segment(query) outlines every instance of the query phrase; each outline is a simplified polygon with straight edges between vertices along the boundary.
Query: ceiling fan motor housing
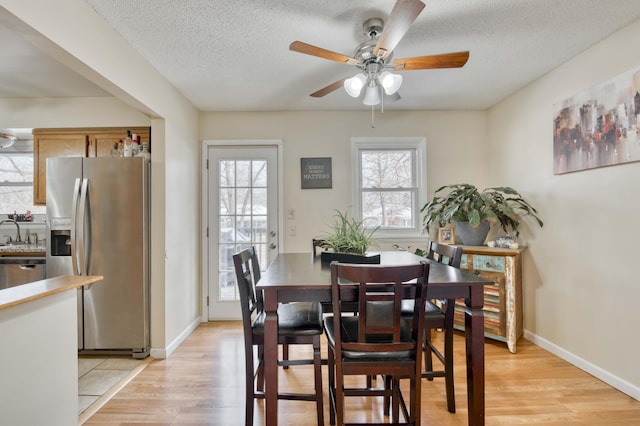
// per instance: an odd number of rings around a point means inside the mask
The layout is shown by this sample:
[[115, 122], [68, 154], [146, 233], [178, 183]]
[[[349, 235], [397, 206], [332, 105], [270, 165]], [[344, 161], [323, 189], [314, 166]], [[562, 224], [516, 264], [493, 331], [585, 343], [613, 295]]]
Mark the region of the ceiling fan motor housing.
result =
[[372, 39], [375, 39], [382, 33], [384, 21], [380, 18], [374, 18], [370, 18], [366, 20], [363, 24], [363, 31], [365, 35]]

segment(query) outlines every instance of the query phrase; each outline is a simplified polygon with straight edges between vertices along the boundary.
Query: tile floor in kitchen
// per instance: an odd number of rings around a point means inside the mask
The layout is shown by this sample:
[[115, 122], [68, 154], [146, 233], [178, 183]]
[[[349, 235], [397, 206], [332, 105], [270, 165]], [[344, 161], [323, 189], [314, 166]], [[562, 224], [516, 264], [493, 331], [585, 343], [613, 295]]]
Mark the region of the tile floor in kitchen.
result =
[[143, 368], [152, 359], [134, 359], [129, 356], [83, 356], [78, 356], [78, 414], [81, 414], [95, 403], [105, 394], [115, 386], [120, 384], [124, 379], [129, 379]]

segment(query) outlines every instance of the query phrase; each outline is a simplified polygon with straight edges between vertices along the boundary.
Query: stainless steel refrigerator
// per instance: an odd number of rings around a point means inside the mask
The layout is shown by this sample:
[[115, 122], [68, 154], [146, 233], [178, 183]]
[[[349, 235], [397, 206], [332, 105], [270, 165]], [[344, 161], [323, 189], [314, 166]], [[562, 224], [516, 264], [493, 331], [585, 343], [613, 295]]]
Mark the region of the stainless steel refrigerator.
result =
[[150, 243], [149, 239], [150, 221], [150, 188], [149, 162], [142, 158], [94, 158], [69, 157], [47, 159], [46, 169], [47, 233], [46, 274], [47, 278], [62, 275], [102, 275], [104, 280], [78, 290], [78, 345], [80, 353], [129, 353], [136, 358], [148, 357], [150, 344], [149, 307], [150, 277]]

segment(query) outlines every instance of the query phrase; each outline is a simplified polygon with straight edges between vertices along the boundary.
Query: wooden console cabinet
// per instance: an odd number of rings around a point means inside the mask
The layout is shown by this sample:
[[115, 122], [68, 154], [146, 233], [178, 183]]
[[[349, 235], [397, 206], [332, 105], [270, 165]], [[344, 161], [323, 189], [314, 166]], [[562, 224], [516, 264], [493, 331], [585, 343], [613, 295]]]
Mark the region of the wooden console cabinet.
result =
[[48, 129], [33, 129], [34, 143], [34, 178], [33, 182], [34, 194], [34, 205], [46, 205], [46, 159], [52, 157], [95, 157], [110, 156], [113, 145], [121, 139], [125, 139], [128, 130], [139, 135], [142, 142], [150, 143], [150, 127], [133, 127], [129, 128], [70, 128]]
[[[513, 249], [493, 248], [481, 246], [463, 246], [463, 252], [461, 268], [495, 281], [493, 285], [486, 285], [484, 291], [484, 328], [486, 337], [506, 342], [510, 352], [515, 353], [517, 340], [523, 332], [522, 283], [522, 263], [521, 254], [526, 248]], [[456, 304], [454, 328], [464, 330], [464, 301], [458, 300]]]

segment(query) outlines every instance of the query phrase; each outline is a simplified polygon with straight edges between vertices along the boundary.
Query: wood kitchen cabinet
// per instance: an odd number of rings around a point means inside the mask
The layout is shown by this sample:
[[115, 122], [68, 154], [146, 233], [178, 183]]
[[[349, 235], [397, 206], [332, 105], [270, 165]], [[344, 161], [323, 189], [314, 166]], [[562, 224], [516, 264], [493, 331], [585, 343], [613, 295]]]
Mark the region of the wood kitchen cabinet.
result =
[[[484, 328], [486, 337], [506, 342], [510, 352], [515, 353], [517, 339], [523, 334], [522, 271], [522, 263], [521, 254], [526, 248], [513, 249], [493, 248], [481, 246], [463, 246], [463, 254], [460, 268], [490, 279], [495, 283], [484, 287]], [[464, 330], [464, 315], [465, 305], [463, 300], [456, 300], [454, 323], [456, 329]]]
[[116, 128], [71, 128], [49, 129], [33, 129], [34, 141], [34, 205], [46, 205], [46, 159], [52, 157], [97, 157], [110, 156], [113, 145], [126, 137], [128, 130], [139, 135], [142, 143], [148, 143], [150, 148], [150, 127], [133, 127], [127, 128], [120, 127]]

